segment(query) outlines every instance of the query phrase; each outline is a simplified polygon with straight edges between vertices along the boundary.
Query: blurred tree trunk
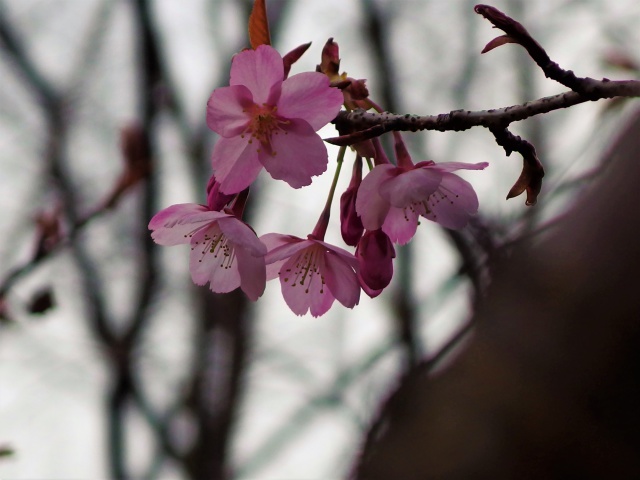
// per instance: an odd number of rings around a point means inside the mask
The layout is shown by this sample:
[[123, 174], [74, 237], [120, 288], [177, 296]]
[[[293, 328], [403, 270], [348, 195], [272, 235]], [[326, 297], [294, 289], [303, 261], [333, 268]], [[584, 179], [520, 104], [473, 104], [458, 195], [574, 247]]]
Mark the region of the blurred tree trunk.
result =
[[498, 478], [634, 478], [640, 477], [640, 265], [640, 190], [637, 184], [640, 177], [640, 114], [636, 114], [603, 158], [608, 166], [597, 183], [579, 200], [558, 228], [536, 245], [523, 246], [499, 266], [497, 276], [477, 317], [477, 331], [466, 349], [449, 369], [436, 378], [420, 374], [409, 375], [388, 403], [384, 413], [387, 425], [379, 439], [363, 452], [352, 476], [357, 479]]

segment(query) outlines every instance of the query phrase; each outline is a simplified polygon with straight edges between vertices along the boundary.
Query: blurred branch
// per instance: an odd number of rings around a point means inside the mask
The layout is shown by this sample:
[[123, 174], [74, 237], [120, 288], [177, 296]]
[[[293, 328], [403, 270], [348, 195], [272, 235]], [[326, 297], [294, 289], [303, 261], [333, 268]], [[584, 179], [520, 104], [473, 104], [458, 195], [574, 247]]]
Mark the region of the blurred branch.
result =
[[[402, 411], [402, 406], [398, 401], [398, 395], [394, 393], [381, 404], [378, 414], [365, 435], [360, 452], [355, 459], [350, 478], [359, 478], [358, 473], [369, 460], [371, 456], [376, 454], [376, 444], [383, 431], [394, 418], [410, 416], [412, 412]], [[453, 335], [440, 350], [427, 359], [420, 362], [400, 379], [398, 389], [418, 378], [421, 379], [425, 378], [470, 335], [474, 327], [474, 321], [470, 320]]]
[[336, 407], [341, 406], [340, 400], [347, 389], [374, 367], [397, 347], [396, 342], [390, 342], [372, 348], [364, 358], [355, 365], [340, 372], [325, 390], [312, 396], [305, 403], [289, 416], [275, 432], [270, 435], [242, 465], [236, 472], [237, 477], [251, 478], [257, 473], [259, 469], [275, 456], [313, 417], [319, 408]]
[[4, 5], [0, 3], [0, 38], [6, 50], [11, 56], [16, 65], [17, 69], [21, 73], [33, 92], [38, 96], [45, 109], [52, 109], [58, 98], [58, 94], [55, 90], [38, 69], [32, 59], [27, 53], [18, 35], [14, 30], [10, 22], [7, 20]]

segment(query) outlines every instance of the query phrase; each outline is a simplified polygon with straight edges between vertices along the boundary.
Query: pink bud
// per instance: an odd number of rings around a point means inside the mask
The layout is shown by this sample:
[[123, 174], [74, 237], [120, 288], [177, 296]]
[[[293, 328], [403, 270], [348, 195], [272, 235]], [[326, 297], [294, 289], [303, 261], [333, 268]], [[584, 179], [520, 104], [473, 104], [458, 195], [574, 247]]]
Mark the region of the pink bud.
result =
[[393, 258], [395, 258], [395, 250], [391, 241], [387, 235], [380, 229], [376, 230], [366, 231], [360, 240], [356, 249], [355, 255], [358, 260], [359, 266], [359, 278], [366, 293], [372, 297], [377, 296], [390, 282], [393, 275]]
[[342, 237], [346, 244], [350, 246], [356, 246], [361, 237], [364, 230], [361, 220], [356, 211], [355, 207], [358, 189], [362, 180], [362, 158], [359, 156], [355, 159], [351, 181], [349, 186], [342, 195], [340, 201], [340, 211], [341, 231]]
[[225, 194], [220, 191], [220, 183], [216, 179], [214, 175], [212, 175], [209, 180], [207, 187], [207, 204], [210, 210], [215, 211], [220, 211], [236, 196], [234, 195]]
[[321, 72], [328, 76], [331, 79], [339, 75], [340, 60], [339, 55], [339, 48], [337, 43], [333, 41], [333, 38], [329, 38], [322, 50], [321, 64], [317, 66], [317, 71]]

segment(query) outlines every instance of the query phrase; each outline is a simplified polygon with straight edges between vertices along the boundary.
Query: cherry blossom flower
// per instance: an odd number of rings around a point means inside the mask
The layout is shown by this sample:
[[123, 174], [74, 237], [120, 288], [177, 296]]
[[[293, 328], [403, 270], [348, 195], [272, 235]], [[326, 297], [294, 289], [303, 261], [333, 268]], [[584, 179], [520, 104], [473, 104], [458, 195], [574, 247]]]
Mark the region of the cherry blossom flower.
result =
[[355, 255], [358, 260], [359, 264], [358, 278], [360, 279], [363, 290], [372, 298], [378, 296], [389, 284], [393, 275], [393, 260], [396, 256], [394, 247], [389, 237], [380, 229], [372, 231], [366, 231], [360, 240], [357, 246]]
[[338, 89], [330, 87], [329, 80], [323, 73], [305, 72], [285, 78], [283, 59], [277, 51], [268, 45], [260, 45], [257, 49], [243, 51], [233, 58], [230, 77], [230, 86], [214, 90], [209, 100], [207, 108], [207, 125], [221, 136], [214, 148], [212, 156], [213, 167], [221, 192], [231, 194], [239, 192], [249, 186], [264, 167], [274, 179], [284, 180], [295, 189], [310, 184], [313, 176], [321, 175], [326, 169], [328, 161], [327, 150], [321, 138], [315, 132], [337, 116], [344, 97]]
[[261, 243], [251, 228], [232, 214], [212, 210], [206, 206], [195, 204], [178, 204], [169, 207], [157, 213], [150, 221], [149, 228], [152, 232], [152, 237], [157, 244], [168, 246], [183, 244], [191, 244], [190, 269], [193, 282], [198, 285], [204, 285], [209, 281], [212, 292], [225, 293], [240, 287], [249, 298], [254, 301], [258, 299], [264, 291], [266, 280], [266, 270], [264, 258], [267, 252], [265, 245]]
[[314, 316], [320, 316], [327, 312], [336, 298], [344, 307], [352, 308], [359, 303], [360, 285], [357, 275], [358, 262], [354, 255], [340, 248], [317, 239], [311, 234], [306, 240], [290, 235], [271, 233], [260, 237], [261, 241], [268, 247], [268, 252], [265, 258], [267, 266], [267, 280], [279, 277], [284, 300], [292, 311], [299, 316], [309, 312]]
[[467, 181], [452, 173], [459, 169], [478, 170], [486, 168], [487, 162], [472, 164], [455, 162], [447, 163], [421, 162], [415, 165], [397, 167], [391, 164], [376, 165], [372, 171], [364, 178], [358, 192], [356, 203], [356, 209], [366, 230], [382, 229], [394, 243], [405, 244], [414, 236], [420, 215], [449, 229], [461, 229], [478, 210], [478, 198], [473, 188]]

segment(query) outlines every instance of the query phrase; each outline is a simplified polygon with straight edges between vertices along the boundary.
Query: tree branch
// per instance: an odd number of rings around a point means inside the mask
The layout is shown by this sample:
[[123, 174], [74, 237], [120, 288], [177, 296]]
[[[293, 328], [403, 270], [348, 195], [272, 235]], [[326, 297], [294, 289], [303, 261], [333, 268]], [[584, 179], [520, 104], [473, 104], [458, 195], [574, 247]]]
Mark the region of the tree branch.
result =
[[482, 54], [507, 43], [516, 43], [522, 45], [547, 77], [569, 87], [571, 91], [521, 104], [495, 109], [477, 111], [455, 110], [444, 114], [423, 116], [411, 114], [375, 113], [360, 109], [340, 112], [333, 122], [341, 136], [324, 139], [329, 143], [340, 146], [352, 145], [381, 135], [391, 131], [421, 131], [426, 130], [449, 131], [462, 131], [478, 126], [488, 128], [494, 135], [498, 144], [504, 147], [508, 156], [513, 150], [521, 153], [524, 161], [522, 173], [506, 198], [511, 198], [527, 191], [526, 205], [534, 205], [541, 188], [544, 170], [532, 144], [511, 134], [507, 129], [511, 123], [589, 101], [620, 97], [640, 97], [640, 81], [630, 80], [614, 81], [604, 78], [600, 80], [577, 77], [572, 71], [563, 69], [556, 63], [552, 61], [546, 52], [521, 24], [493, 7], [485, 5], [477, 5], [474, 10], [487, 19], [496, 27], [504, 31], [506, 35], [497, 37], [488, 43], [482, 51]]

